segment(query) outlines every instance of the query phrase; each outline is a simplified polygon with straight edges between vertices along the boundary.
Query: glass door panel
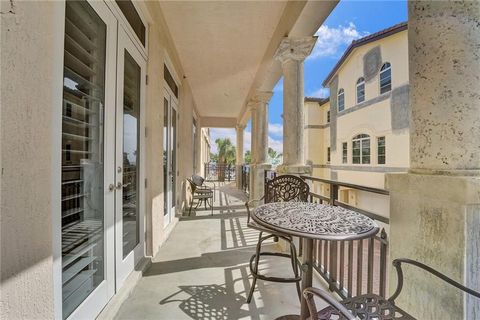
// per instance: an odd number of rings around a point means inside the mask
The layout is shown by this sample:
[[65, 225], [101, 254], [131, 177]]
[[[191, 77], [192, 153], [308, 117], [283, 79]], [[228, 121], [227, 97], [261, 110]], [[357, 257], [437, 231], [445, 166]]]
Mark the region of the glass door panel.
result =
[[171, 156], [170, 171], [171, 179], [170, 177], [171, 185], [171, 202], [170, 206], [171, 210], [171, 215], [175, 214], [176, 189], [176, 142], [177, 136], [176, 138], [177, 132], [177, 112], [172, 103], [171, 114], [171, 135], [170, 133], [171, 141], [170, 145], [171, 151]]
[[104, 180], [105, 176], [104, 155], [104, 121], [107, 25], [87, 2], [67, 1], [65, 15], [64, 76], [62, 127], [61, 223], [62, 271], [62, 302], [63, 318], [68, 317], [106, 278], [105, 262], [106, 258], [105, 245], [105, 199]]
[[117, 64], [117, 80], [116, 133], [116, 153], [115, 166], [116, 170], [115, 213], [115, 244], [116, 256], [115, 267], [116, 285], [119, 289], [128, 275], [133, 271], [135, 266], [144, 255], [143, 223], [143, 218], [144, 202], [142, 201], [144, 192], [143, 160], [144, 126], [143, 111], [144, 87], [146, 63], [140, 52], [128, 36], [123, 28], [119, 28], [118, 33]]
[[177, 168], [176, 155], [177, 133], [177, 119], [176, 100], [170, 89], [165, 88], [164, 105], [164, 136], [163, 140], [164, 142], [163, 146], [164, 184], [164, 227], [166, 227], [172, 220], [175, 214], [176, 184], [176, 174]]
[[123, 213], [122, 217], [123, 221], [123, 259], [139, 244], [139, 219], [138, 196], [139, 192], [138, 188], [139, 142], [140, 138], [139, 134], [140, 116], [140, 89], [141, 69], [129, 53], [125, 50], [124, 60], [123, 117], [123, 171], [122, 192], [123, 200], [122, 207]]
[[163, 179], [164, 201], [164, 217], [165, 225], [169, 224], [169, 188], [168, 190], [170, 184], [168, 183], [169, 179], [169, 165], [170, 167], [169, 161], [170, 157], [169, 152], [169, 120], [170, 114], [169, 101], [165, 96], [164, 101], [164, 119], [163, 142], [163, 170], [164, 174]]

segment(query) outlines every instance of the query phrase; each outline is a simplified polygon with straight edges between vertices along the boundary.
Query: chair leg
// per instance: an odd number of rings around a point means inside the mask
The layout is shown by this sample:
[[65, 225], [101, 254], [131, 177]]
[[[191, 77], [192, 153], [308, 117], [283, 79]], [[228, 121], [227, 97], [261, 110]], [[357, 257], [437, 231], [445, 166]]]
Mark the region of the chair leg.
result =
[[193, 205], [194, 199], [192, 199], [190, 205], [188, 217], [189, 215], [190, 217], [192, 209]]
[[249, 294], [247, 298], [247, 303], [250, 303], [253, 296], [254, 291], [256, 283], [258, 270], [258, 266], [260, 257], [260, 253], [262, 240], [262, 236], [263, 232], [259, 232], [259, 238], [257, 243], [255, 255], [255, 262], [252, 274], [253, 279]]
[[[290, 246], [291, 262], [295, 277], [298, 277], [298, 265], [296, 249], [292, 239], [290, 242]], [[296, 283], [296, 287], [299, 300], [301, 301], [301, 292], [300, 283], [298, 280]]]

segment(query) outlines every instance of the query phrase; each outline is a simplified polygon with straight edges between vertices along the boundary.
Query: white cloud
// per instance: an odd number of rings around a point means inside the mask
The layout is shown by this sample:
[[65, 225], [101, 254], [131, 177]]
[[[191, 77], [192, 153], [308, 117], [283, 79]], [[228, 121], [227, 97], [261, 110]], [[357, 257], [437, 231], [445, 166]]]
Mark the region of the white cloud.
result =
[[324, 57], [339, 57], [344, 46], [349, 45], [354, 40], [368, 35], [368, 32], [363, 31], [359, 31], [353, 22], [349, 22], [347, 26], [340, 25], [337, 27], [330, 27], [326, 25], [322, 25], [317, 31], [316, 34], [318, 38], [317, 42], [311, 54], [307, 59], [312, 59]]
[[275, 139], [270, 136], [268, 137], [268, 141], [269, 147], [270, 147], [278, 153], [283, 153], [283, 140], [277, 139]]
[[306, 96], [310, 97], [325, 98], [329, 97], [329, 88], [326, 88], [322, 87], [318, 89], [314, 91], [313, 91]]
[[278, 136], [283, 136], [283, 124], [277, 123], [269, 123], [268, 128], [269, 135]]

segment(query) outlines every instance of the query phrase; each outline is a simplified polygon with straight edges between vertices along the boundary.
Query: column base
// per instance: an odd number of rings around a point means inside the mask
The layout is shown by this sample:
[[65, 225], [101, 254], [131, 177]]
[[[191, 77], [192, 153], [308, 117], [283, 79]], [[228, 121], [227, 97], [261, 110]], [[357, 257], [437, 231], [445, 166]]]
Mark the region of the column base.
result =
[[265, 170], [270, 170], [272, 166], [269, 164], [264, 163], [262, 164], [252, 164], [250, 167], [250, 198], [251, 200], [255, 199], [259, 199], [263, 197], [264, 193], [264, 182], [265, 178], [264, 174]]
[[278, 166], [276, 170], [277, 174], [280, 175], [290, 174], [299, 176], [300, 175], [311, 175], [312, 171], [312, 167], [308, 165], [291, 165], [283, 164], [279, 166]]
[[[480, 206], [479, 202], [480, 186], [480, 177], [475, 177], [404, 173], [406, 174], [390, 174], [386, 176], [387, 188], [390, 192], [390, 261], [397, 258], [409, 258], [424, 263], [471, 288], [478, 288], [480, 277], [478, 270], [480, 263]], [[397, 302], [404, 309], [418, 319], [427, 319], [439, 314], [455, 315], [457, 319], [472, 319], [474, 314], [480, 314], [480, 301], [471, 296], [459, 294], [457, 289], [431, 277], [427, 277], [423, 270], [407, 267], [404, 272], [405, 284]], [[394, 290], [397, 282], [396, 275], [390, 264], [390, 292]]]

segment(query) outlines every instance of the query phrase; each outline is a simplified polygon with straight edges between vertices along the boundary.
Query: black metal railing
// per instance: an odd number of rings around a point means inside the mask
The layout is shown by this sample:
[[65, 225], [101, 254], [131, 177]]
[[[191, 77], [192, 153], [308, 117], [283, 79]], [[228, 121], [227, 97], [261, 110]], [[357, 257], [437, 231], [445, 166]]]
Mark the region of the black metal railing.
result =
[[243, 164], [241, 167], [242, 172], [241, 181], [241, 185], [242, 189], [245, 193], [249, 193], [250, 175], [250, 166], [247, 164]]
[[[334, 241], [318, 240], [314, 242], [314, 267], [321, 276], [328, 282], [330, 290], [338, 293], [341, 297], [345, 298], [368, 293], [375, 293], [385, 297], [387, 286], [388, 235], [384, 227], [377, 235], [368, 239], [348, 241]], [[388, 197], [389, 193], [387, 190], [307, 176], [300, 176], [312, 187], [314, 183], [326, 185], [329, 192], [328, 196], [310, 191], [310, 201], [338, 206], [361, 213], [385, 225], [389, 225], [389, 219], [383, 215], [359, 208], [346, 202], [339, 200], [339, 192], [343, 188], [356, 190]], [[303, 248], [300, 248], [300, 255]]]
[[264, 194], [267, 194], [266, 187], [268, 181], [274, 179], [276, 176], [276, 172], [273, 170], [265, 170], [264, 173]]
[[204, 175], [207, 181], [231, 181], [235, 179], [235, 165], [218, 163], [214, 162], [204, 163]]

